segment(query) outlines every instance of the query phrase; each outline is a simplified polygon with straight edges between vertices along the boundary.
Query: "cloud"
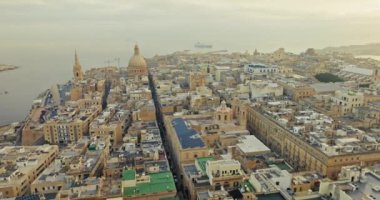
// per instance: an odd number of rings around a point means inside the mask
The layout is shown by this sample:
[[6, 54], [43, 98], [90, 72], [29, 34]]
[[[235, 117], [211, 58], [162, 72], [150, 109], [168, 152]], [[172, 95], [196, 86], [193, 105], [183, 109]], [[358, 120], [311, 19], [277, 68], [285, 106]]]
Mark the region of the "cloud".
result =
[[94, 51], [95, 45], [107, 48], [119, 49], [119, 45], [131, 45], [136, 41], [146, 45], [150, 54], [185, 48], [192, 45], [195, 41], [203, 41], [217, 45], [223, 48], [256, 48], [271, 49], [282, 46], [297, 50], [312, 46], [319, 47], [336, 44], [346, 44], [351, 42], [380, 40], [380, 29], [377, 24], [380, 19], [380, 1], [376, 0], [320, 0], [316, 1], [294, 0], [275, 1], [271, 0], [194, 0], [190, 1], [180, 0], [14, 0], [10, 1], [0, 1], [0, 23], [3, 29], [0, 33], [1, 51], [16, 46], [20, 48], [50, 48], [64, 46], [84, 45], [90, 51]]

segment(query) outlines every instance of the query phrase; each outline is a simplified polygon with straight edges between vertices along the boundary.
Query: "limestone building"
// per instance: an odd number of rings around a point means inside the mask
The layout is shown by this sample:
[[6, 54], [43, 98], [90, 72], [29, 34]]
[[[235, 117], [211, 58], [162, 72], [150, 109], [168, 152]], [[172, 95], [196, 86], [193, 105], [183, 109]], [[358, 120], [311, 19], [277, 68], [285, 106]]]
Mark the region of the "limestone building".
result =
[[252, 81], [249, 83], [250, 93], [251, 99], [264, 98], [264, 97], [277, 96], [282, 96], [283, 94], [283, 87], [280, 85], [276, 83], [271, 81], [255, 80], [256, 81]]
[[46, 168], [53, 162], [58, 153], [58, 146], [44, 145], [42, 146], [30, 146], [26, 147], [10, 146], [5, 147], [0, 150], [0, 199], [21, 196], [26, 195], [30, 193], [30, 188], [31, 184], [43, 171]]
[[122, 193], [124, 198], [127, 199], [142, 200], [146, 199], [157, 200], [166, 198], [170, 199], [175, 197], [176, 193], [176, 190], [173, 178], [171, 172], [162, 172], [147, 174], [139, 174], [134, 170], [124, 170], [122, 177]]
[[190, 72], [189, 79], [189, 88], [191, 91], [195, 91], [197, 87], [205, 86], [206, 82], [206, 78], [204, 74], [202, 73], [196, 72], [192, 72], [191, 74]]
[[368, 166], [379, 163], [380, 155], [378, 150], [380, 146], [376, 143], [368, 142], [366, 138], [370, 135], [366, 132], [348, 127], [338, 126], [334, 120], [329, 117], [311, 110], [301, 110], [298, 105], [289, 101], [263, 102], [248, 108], [247, 123], [247, 129], [262, 141], [273, 151], [280, 155], [297, 170], [319, 171], [324, 175], [332, 178], [336, 178], [342, 166], [357, 164]]
[[63, 107], [56, 111], [56, 116], [48, 121], [43, 125], [44, 139], [51, 144], [67, 144], [76, 141], [81, 138], [85, 135], [88, 134], [90, 122], [101, 112], [101, 108], [98, 106], [92, 106], [86, 109], [82, 109], [70, 107]]
[[173, 154], [173, 158], [179, 167], [182, 163], [192, 163], [196, 158], [201, 157], [205, 157], [209, 155], [209, 149], [203, 140], [198, 132], [189, 126], [186, 118], [174, 118], [169, 116], [165, 116], [165, 125], [167, 132], [168, 137], [168, 141], [170, 141], [170, 146], [172, 150]]
[[350, 113], [352, 113], [354, 108], [361, 107], [359, 106], [364, 106], [364, 97], [363, 93], [350, 91], [339, 90], [335, 92], [335, 96], [331, 98], [337, 105], [341, 107], [341, 114], [344, 115]]

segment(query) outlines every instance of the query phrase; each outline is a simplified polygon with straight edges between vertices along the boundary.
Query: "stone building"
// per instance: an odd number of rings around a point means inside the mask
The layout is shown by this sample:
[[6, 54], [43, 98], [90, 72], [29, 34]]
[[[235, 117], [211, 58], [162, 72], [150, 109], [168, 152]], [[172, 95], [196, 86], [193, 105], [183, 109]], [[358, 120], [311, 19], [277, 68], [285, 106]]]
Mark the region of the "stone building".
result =
[[205, 86], [206, 84], [206, 78], [204, 74], [203, 73], [195, 72], [191, 72], [189, 76], [189, 87], [190, 91], [195, 91], [197, 87]]
[[197, 157], [203, 157], [208, 156], [209, 150], [197, 131], [187, 125], [186, 118], [174, 118], [169, 116], [165, 116], [165, 124], [168, 136], [168, 140], [173, 151], [173, 157], [177, 164], [188, 163], [194, 162]]
[[45, 145], [41, 146], [29, 146], [25, 147], [9, 146], [0, 149], [0, 199], [15, 197], [30, 194], [30, 188], [31, 184], [43, 171], [46, 168], [53, 162], [58, 153], [58, 146], [52, 145]]
[[[298, 110], [296, 105], [289, 102], [268, 102], [259, 106], [252, 106], [248, 108], [247, 123], [247, 128], [252, 133], [273, 151], [280, 155], [297, 170], [319, 171], [324, 175], [332, 178], [336, 178], [342, 166], [359, 164], [365, 166], [369, 166], [380, 162], [380, 154], [378, 150], [380, 146], [360, 138], [366, 138], [366, 133], [362, 131], [356, 131], [347, 127], [347, 131], [340, 130], [336, 130], [336, 126], [333, 121], [329, 118], [311, 111], [305, 111]], [[287, 105], [278, 111], [275, 107], [279, 107]], [[309, 117], [306, 116], [308, 112], [310, 113]], [[350, 132], [351, 135], [346, 134]], [[357, 139], [351, 137], [357, 137]]]

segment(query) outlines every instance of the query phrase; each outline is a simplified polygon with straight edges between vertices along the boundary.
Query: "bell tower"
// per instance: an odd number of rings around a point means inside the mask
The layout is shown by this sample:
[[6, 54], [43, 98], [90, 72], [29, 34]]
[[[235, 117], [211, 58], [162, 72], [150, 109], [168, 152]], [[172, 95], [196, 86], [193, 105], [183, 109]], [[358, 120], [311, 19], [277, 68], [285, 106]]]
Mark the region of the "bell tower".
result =
[[76, 50], [75, 51], [75, 62], [73, 66], [74, 81], [77, 82], [83, 80], [83, 74], [82, 70]]

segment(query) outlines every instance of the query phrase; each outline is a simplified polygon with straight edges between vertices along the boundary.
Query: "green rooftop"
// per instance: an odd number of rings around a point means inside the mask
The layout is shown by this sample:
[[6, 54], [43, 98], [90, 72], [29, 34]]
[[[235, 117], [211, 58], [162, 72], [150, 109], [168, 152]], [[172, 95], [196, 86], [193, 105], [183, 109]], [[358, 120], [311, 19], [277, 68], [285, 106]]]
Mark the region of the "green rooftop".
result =
[[[128, 197], [135, 196], [144, 195], [157, 194], [159, 193], [168, 191], [168, 192], [172, 191], [176, 191], [176, 187], [175, 186], [173, 177], [171, 173], [172, 172], [158, 172], [160, 173], [156, 173], [150, 174], [150, 182], [148, 183], [136, 183], [136, 186], [132, 187], [125, 187], [123, 193], [123, 195]], [[123, 174], [123, 181], [124, 179], [124, 172]], [[134, 169], [133, 172], [135, 173]]]
[[136, 171], [134, 170], [124, 170], [122, 176], [122, 180], [134, 180], [136, 176]]
[[255, 190], [251, 183], [247, 180], [245, 180], [242, 185], [244, 186], [242, 187], [247, 187], [248, 188], [250, 192], [255, 192]]
[[89, 146], [88, 149], [89, 150], [91, 151], [96, 150], [97, 145], [93, 143], [94, 144], [90, 144]]
[[211, 161], [216, 160], [212, 157], [199, 157], [201, 158], [196, 158], [196, 161], [201, 169], [202, 173], [205, 174], [206, 170], [206, 166], [205, 166], [207, 161]]
[[280, 170], [284, 170], [288, 171], [292, 169], [287, 163], [283, 162], [279, 163], [273, 163], [273, 165], [277, 166]]

